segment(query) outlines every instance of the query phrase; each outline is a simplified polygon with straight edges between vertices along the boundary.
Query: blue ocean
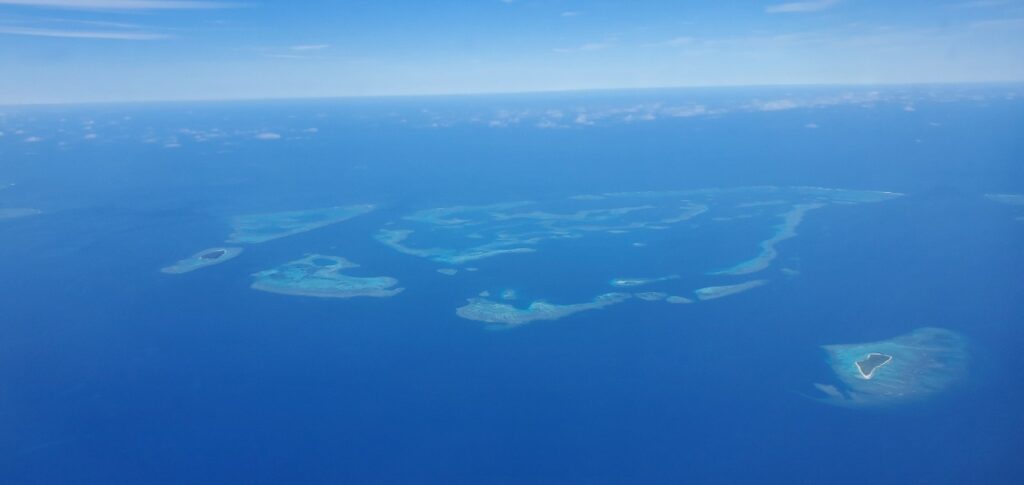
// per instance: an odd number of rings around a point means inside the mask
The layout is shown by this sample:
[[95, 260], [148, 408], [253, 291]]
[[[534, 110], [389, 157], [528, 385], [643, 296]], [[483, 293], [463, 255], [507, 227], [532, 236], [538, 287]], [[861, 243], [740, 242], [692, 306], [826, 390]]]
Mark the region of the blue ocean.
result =
[[[1024, 194], [1024, 87], [1017, 85], [942, 86], [644, 90], [513, 95], [6, 107], [0, 113], [0, 482], [13, 484], [276, 483], [637, 483], [1024, 484], [1024, 352]], [[322, 268], [303, 268], [297, 280], [281, 279], [287, 265], [311, 254], [345, 258], [344, 281]], [[242, 248], [237, 256], [176, 274], [160, 271], [208, 248]], [[891, 359], [873, 372], [837, 363], [840, 355], [865, 360], [869, 351]], [[938, 328], [949, 344], [907, 343], [916, 330]], [[372, 210], [328, 220], [320, 210], [372, 203]], [[274, 291], [259, 291], [260, 274], [273, 276]], [[255, 242], [246, 220], [273, 238]]]

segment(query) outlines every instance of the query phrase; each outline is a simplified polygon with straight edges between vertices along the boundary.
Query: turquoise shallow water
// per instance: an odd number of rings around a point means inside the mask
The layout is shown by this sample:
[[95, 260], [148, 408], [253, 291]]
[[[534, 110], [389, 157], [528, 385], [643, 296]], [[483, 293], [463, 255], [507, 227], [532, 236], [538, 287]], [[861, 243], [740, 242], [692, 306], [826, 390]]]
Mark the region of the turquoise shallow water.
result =
[[[1021, 370], [1021, 209], [984, 194], [1022, 194], [1021, 102], [1006, 97], [1016, 86], [900, 89], [837, 104], [835, 92], [816, 90], [665, 91], [466, 98], [8, 108], [0, 119], [0, 208], [41, 210], [0, 221], [0, 386], [0, 474], [8, 483], [339, 483], [759, 483], [767, 480], [803, 483], [1018, 483], [1024, 472], [1017, 458], [1024, 390], [1012, 384]], [[967, 359], [964, 373], [922, 398], [871, 408], [828, 406], [814, 383], [859, 386], [834, 370], [822, 345], [885, 341], [926, 326], [956, 331]], [[314, 255], [341, 257], [360, 265], [341, 272], [354, 278], [393, 277], [404, 291], [387, 297], [321, 298], [255, 291], [253, 275]], [[244, 251], [233, 259], [183, 274], [162, 274], [159, 269], [231, 239], [236, 216], [334, 207], [374, 203], [374, 210], [343, 221], [271, 240], [239, 242]], [[611, 291], [647, 295], [503, 330], [455, 314], [474, 297], [524, 310], [536, 300], [556, 306], [585, 303]], [[883, 202], [828, 205], [806, 211], [790, 238], [785, 216], [800, 201], [788, 196], [730, 199], [714, 189], [806, 186], [904, 193]], [[687, 191], [670, 205], [632, 200], [602, 208], [657, 206], [622, 215], [581, 212], [604, 204], [573, 195]], [[530, 204], [457, 216], [494, 222], [431, 225], [411, 216], [437, 207], [482, 206], [523, 201]], [[527, 251], [462, 261], [443, 259], [492, 242]], [[413, 255], [381, 243], [380, 232], [410, 230], [407, 247], [442, 251]], [[766, 280], [766, 284], [701, 302], [696, 289]], [[806, 100], [790, 110], [763, 112], [748, 107], [752, 98]], [[722, 106], [721, 114], [672, 118], [670, 106]], [[713, 274], [728, 268], [759, 268], [766, 240], [775, 254], [761, 271]], [[590, 126], [571, 123], [578, 109], [608, 114]], [[625, 121], [626, 108], [650, 113], [652, 121]], [[707, 204], [708, 211], [671, 223], [694, 204]], [[879, 383], [906, 359], [899, 358], [878, 371]], [[612, 286], [615, 279], [650, 280], [639, 286]], [[669, 304], [656, 294], [689, 298], [693, 303]], [[545, 119], [565, 127], [539, 127]]]

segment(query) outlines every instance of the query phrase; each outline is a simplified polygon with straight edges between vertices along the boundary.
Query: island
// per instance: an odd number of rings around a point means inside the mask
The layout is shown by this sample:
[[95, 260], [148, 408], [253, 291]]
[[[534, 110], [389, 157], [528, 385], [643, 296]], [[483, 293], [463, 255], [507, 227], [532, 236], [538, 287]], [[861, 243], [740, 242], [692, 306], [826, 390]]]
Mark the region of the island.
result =
[[769, 281], [761, 279], [762, 280], [754, 280], [738, 284], [719, 286], [713, 286], [701, 288], [695, 291], [697, 298], [702, 301], [715, 299], [724, 297], [747, 291], [754, 288], [761, 286]]
[[376, 207], [368, 204], [306, 210], [244, 215], [234, 217], [231, 222], [233, 231], [229, 238], [227, 243], [236, 243], [252, 244], [261, 243], [309, 231], [347, 220], [372, 211]]
[[871, 379], [876, 371], [883, 366], [887, 364], [892, 360], [892, 356], [880, 353], [870, 353], [862, 360], [860, 360], [855, 363], [861, 376], [865, 379]]
[[161, 272], [171, 274], [180, 274], [190, 272], [202, 268], [225, 262], [236, 257], [242, 252], [242, 248], [232, 247], [217, 247], [201, 251], [179, 261], [160, 270]]
[[359, 265], [340, 257], [316, 254], [311, 254], [301, 259], [287, 263], [276, 268], [254, 273], [255, 280], [251, 287], [257, 290], [288, 295], [296, 295], [326, 298], [347, 298], [363, 296], [372, 297], [389, 297], [402, 292], [404, 288], [396, 287], [398, 281], [394, 278], [385, 276], [359, 277], [342, 274], [341, 271], [359, 267]]
[[590, 302], [564, 305], [554, 304], [539, 300], [533, 302], [525, 309], [515, 307], [511, 304], [495, 302], [482, 297], [469, 299], [467, 304], [457, 309], [456, 314], [463, 318], [497, 325], [504, 328], [509, 328], [539, 320], [554, 320], [583, 311], [599, 309], [622, 302], [630, 298], [628, 293], [607, 293], [598, 296]]
[[865, 407], [889, 405], [926, 397], [946, 389], [965, 375], [968, 357], [964, 340], [960, 335], [947, 329], [925, 327], [887, 340], [857, 344], [823, 345], [830, 366], [839, 379], [839, 384], [814, 384], [825, 396], [821, 400], [831, 404], [849, 407]]

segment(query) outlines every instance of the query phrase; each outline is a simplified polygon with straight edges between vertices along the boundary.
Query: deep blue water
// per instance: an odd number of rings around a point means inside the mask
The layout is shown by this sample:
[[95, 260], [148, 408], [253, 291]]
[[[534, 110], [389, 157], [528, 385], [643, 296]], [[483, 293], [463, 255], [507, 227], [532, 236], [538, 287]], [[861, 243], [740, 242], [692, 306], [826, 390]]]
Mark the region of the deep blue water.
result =
[[[42, 215], [0, 222], [0, 483], [1023, 483], [1024, 335], [1021, 273], [1024, 268], [1024, 208], [991, 202], [985, 193], [1024, 193], [1024, 101], [1017, 86], [857, 90], [839, 103], [828, 89], [668, 91], [491, 97], [38, 107], [0, 109], [0, 187], [0, 207], [38, 207]], [[808, 215], [795, 238], [779, 244], [780, 260], [801, 273], [740, 295], [692, 305], [658, 305], [637, 301], [499, 332], [457, 317], [453, 310], [481, 290], [518, 289], [525, 300], [580, 301], [600, 292], [625, 260], [653, 276], [655, 267], [692, 264], [710, 268], [749, 254], [761, 228], [721, 231], [710, 244], [675, 235], [651, 236], [649, 259], [619, 256], [602, 238], [544, 243], [538, 253], [480, 260], [480, 272], [440, 276], [437, 263], [392, 251], [371, 237], [382, 226], [418, 209], [608, 192], [745, 186], [804, 185], [903, 192], [907, 196], [883, 203], [832, 207]], [[820, 345], [888, 339], [925, 325], [953, 329], [969, 341], [970, 374], [949, 390], [920, 400], [877, 409], [841, 409], [810, 399], [814, 383], [835, 381]], [[232, 215], [368, 202], [381, 205], [370, 214], [322, 229], [252, 246], [235, 260], [185, 275], [161, 275], [159, 267], [225, 240]], [[392, 298], [315, 299], [251, 291], [251, 274], [314, 252], [343, 256], [363, 266], [352, 274], [396, 276], [406, 291]], [[722, 112], [671, 118], [663, 109], [675, 105], [720, 108]], [[752, 109], [751, 100], [803, 99], [789, 110]], [[257, 140], [257, 133], [277, 133], [281, 139]], [[654, 120], [626, 118], [648, 112]]]

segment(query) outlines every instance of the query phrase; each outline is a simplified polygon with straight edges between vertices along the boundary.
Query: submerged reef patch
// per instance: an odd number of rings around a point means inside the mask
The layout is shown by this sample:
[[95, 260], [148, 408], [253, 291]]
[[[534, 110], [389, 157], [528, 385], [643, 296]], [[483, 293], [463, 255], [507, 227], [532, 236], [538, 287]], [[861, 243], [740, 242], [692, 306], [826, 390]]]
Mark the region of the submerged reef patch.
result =
[[251, 288], [274, 293], [329, 298], [348, 298], [361, 296], [378, 297], [389, 297], [401, 292], [405, 288], [395, 288], [399, 281], [394, 278], [385, 276], [367, 277], [359, 277], [344, 275], [340, 271], [360, 266], [341, 257], [313, 254], [298, 260], [284, 264], [276, 268], [259, 272], [253, 275], [256, 279]]
[[231, 222], [233, 231], [228, 240], [229, 243], [241, 243], [252, 244], [264, 242], [313, 230], [343, 221], [372, 211], [375, 206], [368, 204], [306, 210], [244, 215], [234, 217]]
[[198, 252], [171, 265], [162, 268], [160, 272], [171, 274], [178, 274], [190, 272], [198, 269], [222, 263], [238, 256], [243, 250], [242, 248], [232, 247], [215, 247]]
[[608, 283], [612, 286], [623, 288], [639, 286], [655, 283], [678, 279], [679, 275], [668, 275], [668, 276], [649, 278], [620, 278], [612, 280]]
[[1016, 194], [985, 194], [985, 197], [993, 201], [1009, 205], [1020, 206], [1024, 206], [1024, 195]]
[[[1018, 194], [985, 194], [985, 197], [992, 201], [1007, 205], [1016, 207], [1020, 209], [1024, 209], [1024, 195]], [[1015, 219], [1018, 221], [1024, 221], [1024, 214], [1018, 214]]]
[[783, 221], [775, 227], [775, 234], [759, 244], [761, 250], [759, 254], [753, 258], [739, 263], [729, 268], [711, 272], [714, 275], [743, 275], [758, 272], [768, 268], [777, 255], [776, 244], [796, 236], [796, 229], [802, 221], [806, 213], [811, 210], [824, 207], [824, 203], [811, 203], [809, 204], [798, 204], [785, 213], [781, 214]]
[[715, 299], [724, 297], [747, 291], [754, 288], [761, 286], [769, 281], [761, 279], [762, 280], [754, 280], [738, 284], [730, 285], [703, 287], [695, 291], [696, 296], [702, 301]]
[[[780, 215], [783, 221], [774, 227], [774, 234], [760, 243], [761, 252], [756, 256], [726, 269], [703, 269], [714, 274], [738, 275], [749, 274], [767, 269], [778, 255], [777, 244], [793, 237], [806, 212], [832, 204], [850, 204], [885, 201], [902, 195], [890, 192], [832, 189], [815, 187], [781, 187], [765, 186], [655, 192], [632, 192], [592, 194], [542, 202], [524, 201], [484, 205], [464, 205], [420, 210], [402, 218], [376, 234], [378, 241], [402, 253], [432, 260], [447, 265], [459, 265], [486, 258], [535, 252], [543, 244], [642, 232], [700, 229], [701, 220], [742, 221]], [[777, 215], [779, 205], [790, 205], [789, 211]], [[638, 242], [633, 245], [641, 248], [647, 242]]]
[[693, 300], [685, 297], [672, 295], [673, 296], [667, 296], [665, 299], [666, 302], [672, 304], [686, 304], [693, 303]]
[[37, 215], [43, 213], [40, 210], [31, 208], [0, 208], [0, 221], [4, 220], [28, 217]]
[[576, 313], [584, 311], [598, 309], [625, 301], [631, 297], [626, 293], [606, 293], [594, 298], [591, 302], [563, 305], [548, 303], [544, 301], [535, 301], [526, 308], [517, 308], [511, 304], [492, 301], [485, 298], [470, 298], [467, 304], [457, 309], [456, 314], [463, 318], [487, 323], [498, 324], [504, 327], [512, 327], [539, 320], [555, 320]]
[[823, 401], [833, 404], [853, 407], [886, 405], [924, 397], [944, 390], [965, 375], [967, 362], [966, 344], [961, 336], [946, 329], [927, 327], [888, 340], [859, 344], [827, 345], [823, 347], [827, 354], [830, 366], [840, 380], [841, 385], [815, 384], [817, 388], [825, 394]]
[[[683, 304], [716, 299], [744, 292], [768, 283], [770, 277], [797, 275], [794, 269], [777, 269], [772, 275], [756, 279], [752, 274], [765, 272], [781, 259], [781, 242], [794, 238], [807, 213], [838, 204], [856, 204], [885, 201], [900, 197], [901, 193], [804, 187], [761, 186], [674, 191], [601, 193], [540, 201], [524, 201], [479, 205], [463, 205], [423, 209], [387, 223], [375, 236], [377, 241], [403, 254], [429, 259], [453, 270], [474, 261], [516, 254], [527, 260], [542, 259], [531, 254], [549, 248], [568, 252], [585, 245], [577, 254], [603, 266], [621, 262], [639, 267], [615, 268], [616, 274], [657, 276], [615, 278], [606, 282], [620, 291], [635, 291], [636, 299]], [[462, 317], [509, 326], [537, 320], [558, 318], [564, 314], [591, 308], [592, 303], [553, 305], [540, 300], [526, 308], [501, 301], [515, 298], [492, 287], [493, 297], [485, 292], [457, 310]], [[741, 261], [723, 269], [718, 262], [711, 267], [697, 267], [684, 275], [681, 270], [719, 258], [719, 249], [733, 246], [718, 244], [717, 238], [751, 234], [764, 233], [754, 241], [760, 249], [751, 259], [750, 254], [726, 261]], [[665, 282], [691, 276], [711, 281], [699, 282], [693, 299], [679, 295]], [[649, 250], [625, 255], [613, 253], [624, 245]], [[537, 272], [545, 288], [551, 288], [551, 272]], [[731, 284], [720, 285], [721, 277], [751, 275]], [[659, 260], [643, 259], [657, 247]], [[788, 262], [799, 261], [796, 255], [785, 255]], [[649, 291], [638, 291], [643, 285], [652, 285]], [[739, 226], [738, 232], [723, 226]], [[512, 281], [519, 288], [524, 282]]]

